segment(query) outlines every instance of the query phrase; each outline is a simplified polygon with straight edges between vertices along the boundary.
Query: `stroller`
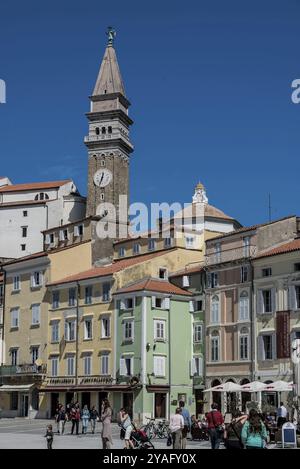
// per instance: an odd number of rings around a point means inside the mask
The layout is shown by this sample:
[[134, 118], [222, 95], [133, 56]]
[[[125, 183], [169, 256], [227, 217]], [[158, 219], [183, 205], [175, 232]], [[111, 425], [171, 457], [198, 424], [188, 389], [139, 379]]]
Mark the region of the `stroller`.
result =
[[131, 440], [133, 444], [135, 449], [153, 450], [154, 446], [149, 439], [145, 431], [136, 429], [136, 427], [134, 427], [134, 429], [131, 435]]

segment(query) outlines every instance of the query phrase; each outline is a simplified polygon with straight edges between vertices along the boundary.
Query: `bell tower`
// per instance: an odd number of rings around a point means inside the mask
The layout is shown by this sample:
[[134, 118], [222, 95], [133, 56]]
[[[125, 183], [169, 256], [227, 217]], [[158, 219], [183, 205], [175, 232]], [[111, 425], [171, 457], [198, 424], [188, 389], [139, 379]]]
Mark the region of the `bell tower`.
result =
[[[88, 136], [85, 137], [85, 144], [88, 150], [88, 179], [87, 216], [103, 215], [100, 207], [111, 203], [115, 208], [117, 219], [124, 218], [124, 214], [120, 214], [119, 196], [127, 196], [127, 205], [129, 196], [129, 167], [130, 155], [133, 150], [129, 135], [129, 128], [133, 122], [128, 115], [130, 103], [127, 98], [114, 47], [115, 32], [110, 26], [107, 31], [108, 42], [100, 68], [93, 93], [90, 97], [90, 111], [87, 115], [89, 126]], [[108, 258], [112, 256], [113, 240], [98, 240], [95, 232], [93, 237], [94, 249], [93, 260]], [[119, 224], [116, 231], [116, 239], [118, 238]]]

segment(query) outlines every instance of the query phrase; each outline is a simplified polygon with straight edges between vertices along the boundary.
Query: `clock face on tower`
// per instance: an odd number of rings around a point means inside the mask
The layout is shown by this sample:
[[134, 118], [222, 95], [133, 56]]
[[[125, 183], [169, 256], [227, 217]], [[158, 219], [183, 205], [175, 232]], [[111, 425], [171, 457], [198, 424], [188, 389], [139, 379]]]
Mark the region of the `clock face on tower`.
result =
[[106, 169], [99, 169], [94, 175], [94, 184], [97, 186], [102, 188], [107, 186], [112, 180], [113, 176], [110, 170]]

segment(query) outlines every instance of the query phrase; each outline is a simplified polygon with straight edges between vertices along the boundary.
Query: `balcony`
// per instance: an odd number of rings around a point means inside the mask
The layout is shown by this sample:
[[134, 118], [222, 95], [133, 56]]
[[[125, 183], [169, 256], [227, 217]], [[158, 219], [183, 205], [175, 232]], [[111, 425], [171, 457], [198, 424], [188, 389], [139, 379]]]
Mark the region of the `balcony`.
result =
[[76, 382], [75, 377], [48, 377], [45, 384], [48, 386], [71, 386], [76, 384]]
[[0, 376], [5, 376], [26, 375], [41, 375], [46, 374], [47, 370], [47, 369], [46, 365], [37, 366], [37, 365], [28, 364], [24, 364], [22, 365], [16, 365], [18, 366], [10, 365], [4, 365], [0, 367]]
[[96, 376], [80, 376], [78, 379], [78, 384], [81, 385], [110, 385], [113, 383], [113, 379], [111, 376], [107, 375], [100, 375]]
[[211, 254], [206, 254], [205, 259], [206, 266], [210, 266], [239, 260], [246, 260], [255, 256], [256, 252], [256, 246], [250, 245], [231, 249], [223, 250], [217, 252], [209, 253]]

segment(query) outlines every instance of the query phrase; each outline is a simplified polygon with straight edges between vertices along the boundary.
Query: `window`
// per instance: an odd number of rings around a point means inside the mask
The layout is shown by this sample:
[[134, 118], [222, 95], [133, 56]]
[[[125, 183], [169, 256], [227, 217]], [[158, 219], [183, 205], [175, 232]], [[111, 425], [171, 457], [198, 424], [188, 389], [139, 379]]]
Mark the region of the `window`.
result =
[[102, 300], [103, 302], [107, 302], [110, 301], [111, 284], [108, 282], [104, 282], [102, 286]]
[[155, 308], [161, 309], [163, 305], [163, 301], [162, 298], [159, 298], [155, 297]]
[[92, 339], [92, 319], [86, 319], [84, 322], [84, 340], [88, 340]]
[[193, 237], [185, 237], [185, 244], [187, 249], [191, 249], [194, 248], [194, 244], [195, 238]]
[[75, 359], [74, 355], [70, 355], [66, 357], [67, 365], [67, 373], [66, 371], [67, 376], [73, 376], [75, 371]]
[[243, 321], [244, 320], [248, 320], [249, 318], [249, 299], [248, 292], [244, 291], [240, 294], [239, 303], [239, 320]]
[[125, 254], [126, 252], [124, 247], [121, 247], [119, 250], [119, 255], [120, 259], [121, 257], [125, 257]]
[[247, 282], [249, 278], [248, 275], [248, 266], [242, 266], [241, 269], [241, 283], [243, 283]]
[[51, 360], [51, 376], [54, 377], [58, 376], [58, 357], [53, 357]]
[[32, 325], [39, 325], [40, 323], [40, 304], [33, 304], [31, 308], [32, 310]]
[[120, 375], [123, 376], [132, 376], [133, 374], [133, 356], [129, 357], [123, 358], [120, 359]]
[[219, 333], [216, 331], [212, 333], [211, 342], [211, 361], [219, 361], [220, 357], [219, 356]]
[[96, 135], [100, 135], [100, 131], [99, 127], [96, 127], [95, 130]]
[[0, 284], [0, 306], [3, 306], [4, 292], [4, 285], [2, 284]]
[[272, 360], [276, 358], [275, 355], [276, 355], [275, 350], [275, 334], [264, 334], [266, 335], [261, 335], [259, 338], [259, 356], [260, 360], [264, 361], [265, 360]]
[[21, 228], [22, 230], [22, 237], [25, 238], [27, 237], [28, 231], [28, 227], [23, 227]]
[[154, 339], [158, 341], [164, 341], [165, 339], [165, 321], [161, 320], [154, 320]]
[[19, 326], [19, 308], [13, 308], [11, 311], [11, 327], [14, 328], [18, 328]]
[[60, 295], [59, 291], [53, 291], [52, 294], [52, 308], [55, 309], [59, 308], [60, 300]]
[[134, 243], [133, 248], [133, 254], [135, 254], [135, 255], [140, 253], [140, 244], [138, 243]]
[[164, 243], [164, 247], [167, 248], [168, 248], [172, 247], [172, 238], [168, 237], [169, 238], [165, 238]]
[[248, 236], [243, 238], [243, 253], [244, 257], [249, 257], [250, 253], [250, 237]]
[[25, 251], [26, 249], [26, 244], [21, 244], [21, 251]]
[[294, 266], [294, 270], [296, 271], [300, 271], [300, 263], [295, 263]]
[[168, 276], [168, 273], [166, 268], [160, 268], [159, 271], [159, 278], [162, 279], [166, 280]]
[[270, 268], [263, 268], [262, 271], [262, 277], [267, 277], [272, 276], [272, 269]]
[[203, 301], [201, 300], [198, 300], [194, 301], [194, 310], [197, 311], [202, 311], [203, 309]]
[[35, 346], [31, 348], [31, 356], [32, 364], [34, 365], [36, 361], [37, 359], [38, 361], [39, 355], [39, 347], [37, 346]]
[[275, 287], [271, 289], [261, 290], [257, 290], [256, 296], [257, 306], [257, 314], [267, 314], [271, 313], [276, 310], [276, 292]]
[[219, 315], [219, 297], [216, 295], [212, 297], [211, 306], [211, 322], [214, 323], [219, 323], [220, 318]]
[[103, 127], [101, 128], [101, 132], [103, 135], [106, 134], [106, 129], [107, 128]]
[[18, 349], [11, 349], [11, 364], [12, 366], [16, 366], [18, 363]]
[[264, 311], [266, 313], [272, 312], [272, 299], [271, 290], [264, 290], [263, 293]]
[[242, 328], [240, 334], [240, 359], [243, 360], [248, 360], [249, 356], [249, 332], [247, 328]]
[[41, 201], [45, 200], [49, 200], [49, 198], [48, 194], [44, 193], [40, 193], [35, 196], [35, 200], [39, 200]]
[[108, 126], [108, 133], [111, 134], [112, 132], [112, 127], [110, 126]]
[[10, 410], [14, 410], [17, 411], [18, 409], [18, 392], [13, 392], [11, 393], [10, 394]]
[[42, 286], [43, 284], [43, 276], [42, 272], [38, 271], [35, 271], [31, 276], [31, 288], [37, 288]]
[[221, 262], [221, 243], [219, 242], [215, 244], [215, 262], [217, 263]]
[[84, 226], [85, 225], [81, 224], [74, 227], [74, 236], [76, 237], [83, 236], [84, 232]]
[[194, 343], [201, 343], [202, 341], [202, 325], [200, 324], [195, 324], [194, 327], [194, 331], [193, 335], [194, 339]]
[[132, 320], [127, 320], [123, 322], [123, 340], [126, 341], [133, 341], [134, 339], [134, 321]]
[[75, 319], [73, 320], [66, 320], [65, 323], [65, 340], [68, 341], [74, 341], [76, 336], [76, 328], [75, 330], [76, 325], [76, 321]]
[[103, 353], [100, 358], [100, 374], [103, 375], [109, 375], [109, 354], [107, 353]]
[[295, 285], [296, 301], [296, 309], [300, 309], [300, 287], [298, 284], [296, 287]]
[[60, 322], [56, 321], [51, 324], [51, 341], [52, 343], [56, 343], [59, 342], [59, 323]]
[[18, 275], [13, 277], [13, 290], [14, 292], [19, 291], [20, 291], [20, 276]]
[[151, 239], [148, 240], [148, 251], [152, 251], [155, 250], [156, 245], [155, 240], [151, 238]]
[[300, 285], [290, 285], [288, 288], [288, 305], [289, 309], [293, 310], [300, 309]]
[[182, 286], [185, 287], [189, 287], [190, 285], [190, 277], [188, 275], [184, 275], [182, 281]]
[[28, 215], [28, 211], [26, 210], [24, 211], [23, 212], [23, 217], [27, 217]]
[[103, 317], [101, 320], [101, 337], [102, 339], [109, 338], [110, 336], [110, 317]]
[[86, 375], [87, 376], [92, 374], [92, 357], [91, 355], [87, 355], [83, 357], [84, 371], [84, 375]]
[[124, 304], [124, 309], [129, 310], [133, 309], [134, 307], [134, 298], [126, 298]]
[[203, 374], [203, 358], [199, 356], [200, 357], [193, 357], [193, 359], [191, 361], [191, 376], [202, 376]]
[[218, 286], [218, 274], [219, 273], [213, 272], [211, 274], [211, 288], [214, 288]]
[[154, 375], [158, 377], [165, 377], [165, 367], [166, 357], [162, 356], [154, 356], [153, 358], [154, 362], [153, 363]]
[[86, 287], [85, 288], [85, 304], [92, 304], [92, 300], [93, 288], [92, 286], [88, 286]]
[[76, 304], [76, 288], [70, 288], [69, 291], [69, 297], [68, 304], [70, 307], [74, 307]]

